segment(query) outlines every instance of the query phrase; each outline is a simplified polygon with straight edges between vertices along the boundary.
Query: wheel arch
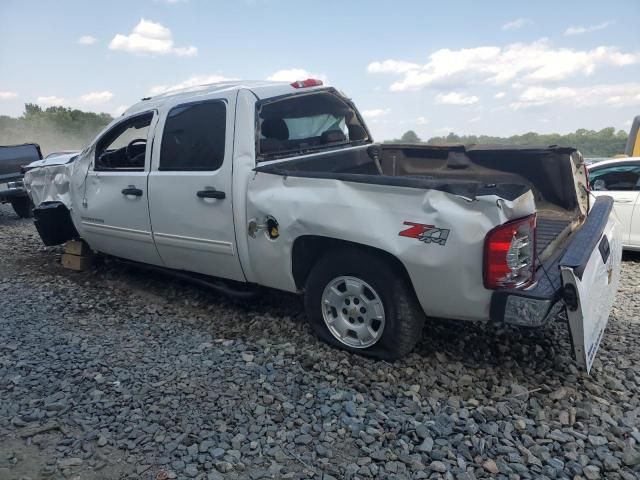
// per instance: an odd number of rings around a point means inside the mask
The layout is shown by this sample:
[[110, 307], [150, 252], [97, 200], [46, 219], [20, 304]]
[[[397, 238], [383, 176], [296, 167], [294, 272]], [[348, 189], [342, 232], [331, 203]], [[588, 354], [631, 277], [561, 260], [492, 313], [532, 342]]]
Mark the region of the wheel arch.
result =
[[74, 225], [72, 220], [70, 211], [64, 203], [57, 201], [43, 202], [34, 209], [34, 224], [44, 244], [48, 246], [58, 245], [70, 240], [79, 238], [79, 234]]
[[311, 270], [318, 260], [331, 250], [351, 248], [374, 255], [379, 256], [395, 270], [401, 274], [408, 282], [415, 295], [415, 290], [407, 269], [403, 263], [393, 254], [385, 250], [368, 245], [335, 238], [313, 235], [304, 235], [297, 238], [294, 242], [292, 248], [292, 252], [291, 265], [293, 278], [297, 289], [303, 289], [307, 279]]

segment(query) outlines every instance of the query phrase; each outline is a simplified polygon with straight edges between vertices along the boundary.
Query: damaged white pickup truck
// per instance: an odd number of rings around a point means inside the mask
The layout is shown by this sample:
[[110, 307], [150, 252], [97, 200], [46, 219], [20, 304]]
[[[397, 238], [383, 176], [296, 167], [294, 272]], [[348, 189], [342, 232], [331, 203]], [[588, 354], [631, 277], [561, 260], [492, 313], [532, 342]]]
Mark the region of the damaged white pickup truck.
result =
[[573, 148], [521, 148], [375, 144], [354, 104], [341, 93], [312, 79], [294, 83], [238, 82], [202, 86], [143, 99], [105, 129], [81, 154], [27, 170], [25, 183], [34, 202], [37, 229], [46, 246], [81, 237], [94, 251], [206, 279], [217, 278], [303, 293], [312, 330], [329, 343], [379, 358], [393, 359], [409, 353], [420, 337], [425, 316], [477, 321], [494, 321], [539, 328], [566, 308], [576, 361], [589, 371], [604, 331], [617, 287], [621, 263], [621, 243], [610, 197], [590, 198], [583, 157]]

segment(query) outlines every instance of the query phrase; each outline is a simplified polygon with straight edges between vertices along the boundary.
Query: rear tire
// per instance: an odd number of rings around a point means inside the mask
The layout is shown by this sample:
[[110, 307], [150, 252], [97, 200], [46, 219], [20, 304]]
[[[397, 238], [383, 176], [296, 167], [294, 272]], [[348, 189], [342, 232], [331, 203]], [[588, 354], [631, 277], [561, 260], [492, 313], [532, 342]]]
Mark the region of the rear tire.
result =
[[30, 218], [33, 214], [33, 204], [29, 197], [19, 197], [11, 200], [11, 204], [16, 214], [21, 218]]
[[354, 248], [345, 248], [325, 255], [313, 266], [306, 283], [305, 306], [312, 329], [319, 338], [330, 344], [350, 351], [379, 359], [392, 360], [403, 357], [413, 350], [421, 335], [425, 317], [405, 273], [399, 268], [377, 255]]

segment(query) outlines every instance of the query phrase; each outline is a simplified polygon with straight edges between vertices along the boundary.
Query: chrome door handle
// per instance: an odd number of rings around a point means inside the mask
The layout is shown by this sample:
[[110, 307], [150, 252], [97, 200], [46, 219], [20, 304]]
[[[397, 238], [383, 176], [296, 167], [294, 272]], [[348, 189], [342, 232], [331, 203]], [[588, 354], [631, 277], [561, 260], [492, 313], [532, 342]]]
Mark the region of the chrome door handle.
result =
[[614, 200], [614, 203], [631, 203], [634, 201], [630, 199], [617, 199], [619, 200]]

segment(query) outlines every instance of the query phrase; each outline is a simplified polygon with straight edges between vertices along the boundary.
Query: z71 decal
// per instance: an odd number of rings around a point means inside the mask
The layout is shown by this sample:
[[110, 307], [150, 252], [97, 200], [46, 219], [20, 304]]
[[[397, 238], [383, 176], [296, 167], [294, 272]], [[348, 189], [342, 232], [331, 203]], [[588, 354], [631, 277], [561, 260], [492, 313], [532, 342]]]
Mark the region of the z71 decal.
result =
[[450, 231], [449, 229], [438, 228], [432, 225], [423, 224], [405, 221], [403, 224], [410, 227], [399, 232], [399, 236], [418, 239], [418, 240], [428, 244], [431, 243], [437, 244], [443, 246], [445, 245]]

